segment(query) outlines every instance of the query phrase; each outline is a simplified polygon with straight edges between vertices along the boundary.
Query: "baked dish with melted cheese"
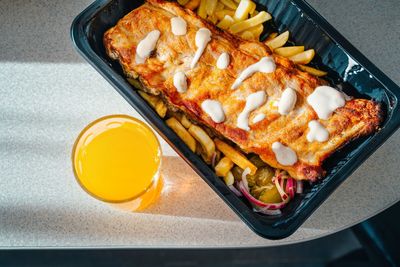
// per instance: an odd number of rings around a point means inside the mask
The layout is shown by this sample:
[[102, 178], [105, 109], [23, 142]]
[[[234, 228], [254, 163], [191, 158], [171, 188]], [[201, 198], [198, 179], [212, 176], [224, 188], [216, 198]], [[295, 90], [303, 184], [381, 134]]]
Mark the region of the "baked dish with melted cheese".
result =
[[377, 131], [382, 120], [382, 109], [379, 103], [371, 100], [352, 98], [332, 87], [324, 80], [301, 70], [295, 61], [283, 56], [264, 43], [222, 30], [189, 9], [174, 2], [159, 0], [148, 0], [145, 4], [130, 12], [104, 34], [104, 43], [108, 57], [119, 61], [129, 81], [140, 89], [140, 93], [176, 133], [181, 137], [191, 150], [201, 155], [215, 170], [218, 176], [223, 177], [230, 188], [238, 194], [242, 193], [259, 209], [268, 214], [281, 208], [301, 189], [303, 180], [314, 182], [324, 177], [323, 161], [350, 141]]

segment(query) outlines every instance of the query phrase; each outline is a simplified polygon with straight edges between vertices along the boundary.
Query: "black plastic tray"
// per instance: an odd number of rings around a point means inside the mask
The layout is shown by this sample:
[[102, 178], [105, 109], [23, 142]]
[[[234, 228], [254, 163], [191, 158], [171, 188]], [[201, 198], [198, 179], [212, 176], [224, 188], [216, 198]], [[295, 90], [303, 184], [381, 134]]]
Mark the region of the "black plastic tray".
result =
[[[144, 1], [120, 0], [98, 0], [91, 5], [75, 18], [72, 24], [71, 31], [72, 40], [80, 54], [111, 83], [114, 87], [176, 151], [238, 215], [250, 228], [263, 237], [271, 239], [280, 239], [288, 236], [294, 232], [332, 192], [399, 127], [400, 121], [398, 99], [400, 95], [400, 88], [357, 50], [324, 19], [303, 0], [271, 0], [257, 1], [259, 10], [265, 9], [272, 14], [274, 22], [267, 29], [275, 28], [281, 32], [286, 29], [290, 31], [293, 42], [304, 45], [308, 48], [315, 48], [317, 55], [314, 64], [328, 71], [328, 80], [348, 94], [373, 99], [382, 103], [385, 111], [385, 118], [380, 131], [371, 136], [354, 141], [333, 155], [325, 162], [324, 167], [327, 171], [327, 177], [321, 181], [307, 188], [303, 194], [297, 197], [286, 207], [282, 211], [282, 216], [267, 216], [254, 212], [247, 201], [234, 195], [225, 185], [223, 181], [215, 175], [212, 169], [204, 163], [202, 159], [192, 152], [137, 93], [126, 80], [119, 63], [109, 59], [105, 52], [102, 40], [105, 31], [116, 24], [119, 19], [132, 10], [140, 5]], [[359, 63], [350, 71], [346, 71], [349, 60], [349, 56]], [[345, 76], [348, 82], [342, 81]]]

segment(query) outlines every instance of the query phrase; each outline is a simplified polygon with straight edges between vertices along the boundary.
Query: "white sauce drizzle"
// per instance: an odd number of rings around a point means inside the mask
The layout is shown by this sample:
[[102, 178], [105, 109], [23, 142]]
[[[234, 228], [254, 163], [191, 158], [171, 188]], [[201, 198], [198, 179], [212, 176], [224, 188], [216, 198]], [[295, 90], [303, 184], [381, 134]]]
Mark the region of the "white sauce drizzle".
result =
[[250, 130], [249, 123], [249, 117], [250, 113], [258, 108], [263, 104], [265, 103], [266, 99], [266, 93], [263, 91], [258, 91], [258, 92], [250, 94], [246, 99], [246, 103], [244, 108], [242, 112], [239, 115], [237, 121], [237, 127], [244, 130], [248, 131]]
[[187, 79], [185, 73], [181, 71], [179, 71], [175, 73], [173, 79], [173, 83], [175, 87], [179, 93], [183, 93], [187, 91]]
[[283, 92], [279, 101], [278, 107], [278, 111], [281, 115], [285, 115], [289, 114], [290, 110], [291, 112], [295, 106], [297, 99], [297, 95], [295, 90], [289, 87], [283, 91]]
[[225, 120], [225, 116], [223, 108], [220, 102], [216, 100], [209, 100], [209, 99], [202, 102], [201, 107], [204, 112], [211, 117], [212, 120], [216, 123], [220, 123], [224, 121]]
[[306, 137], [309, 143], [310, 142], [316, 141], [320, 142], [324, 142], [328, 140], [329, 138], [329, 133], [326, 129], [321, 123], [316, 120], [313, 120], [308, 123], [309, 131], [309, 132]]
[[331, 115], [336, 109], [345, 106], [345, 99], [342, 93], [335, 89], [331, 87], [327, 86], [318, 86], [314, 91], [314, 92], [307, 97], [307, 101], [309, 105], [311, 105], [314, 110], [317, 114], [319, 118], [324, 120], [328, 119]]
[[197, 48], [197, 50], [195, 54], [191, 63], [191, 68], [193, 69], [196, 65], [198, 61], [203, 53], [207, 45], [211, 40], [211, 35], [212, 35], [210, 30], [206, 28], [201, 28], [197, 31], [195, 39], [195, 44]]
[[293, 165], [298, 161], [296, 153], [290, 148], [286, 146], [279, 142], [274, 142], [272, 145], [272, 149], [278, 162], [282, 165], [285, 166], [291, 166]]
[[179, 17], [174, 17], [170, 19], [171, 25], [171, 29], [173, 34], [177, 36], [185, 35], [187, 32], [187, 24], [185, 20], [183, 18]]
[[229, 66], [230, 62], [230, 58], [228, 53], [224, 52], [225, 53], [222, 53], [219, 57], [217, 61], [217, 65], [216, 63], [217, 68], [222, 70], [227, 68]]
[[154, 31], [149, 32], [144, 39], [140, 41], [136, 49], [136, 63], [139, 64], [144, 63], [145, 59], [149, 57], [151, 53], [155, 48], [158, 40], [160, 36], [160, 31], [156, 30], [152, 30]]
[[231, 87], [231, 89], [236, 89], [240, 86], [242, 82], [255, 73], [255, 72], [270, 73], [274, 72], [276, 68], [276, 65], [272, 57], [263, 57], [261, 60], [256, 63], [249, 66], [244, 70], [242, 71]]
[[262, 113], [257, 114], [253, 119], [252, 122], [254, 124], [259, 122], [265, 119], [266, 115]]

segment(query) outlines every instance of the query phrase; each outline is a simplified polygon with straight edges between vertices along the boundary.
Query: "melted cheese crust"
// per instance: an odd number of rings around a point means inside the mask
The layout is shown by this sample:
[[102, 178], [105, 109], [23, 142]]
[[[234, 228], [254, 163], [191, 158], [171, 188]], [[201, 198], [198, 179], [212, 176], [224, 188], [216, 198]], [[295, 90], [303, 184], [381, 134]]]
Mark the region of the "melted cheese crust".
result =
[[[328, 142], [307, 142], [308, 122], [319, 118], [305, 100], [317, 86], [327, 84], [327, 82], [301, 71], [289, 60], [272, 53], [264, 43], [243, 40], [219, 29], [200, 18], [192, 11], [181, 8], [178, 4], [161, 0], [148, 0], [145, 4], [129, 13], [104, 34], [104, 44], [108, 55], [120, 62], [127, 76], [138, 77], [144, 86], [153, 94], [160, 94], [172, 106], [184, 112], [199, 123], [207, 126], [217, 134], [231, 140], [244, 151], [256, 153], [270, 166], [288, 171], [291, 176], [297, 179], [315, 180], [323, 176], [322, 162], [332, 153], [353, 139], [376, 131], [382, 119], [381, 105], [373, 101], [364, 99], [354, 99], [346, 102], [345, 106], [336, 110], [329, 120], [320, 120], [321, 124], [329, 131], [330, 137]], [[248, 95], [263, 89], [268, 95], [266, 104], [251, 113], [249, 119], [250, 123], [257, 114], [264, 113], [265, 119], [250, 126], [250, 131], [239, 129], [236, 125], [238, 116], [243, 109]], [[272, 56], [277, 66], [275, 72], [270, 74], [256, 73], [244, 81], [238, 89], [231, 90], [231, 85], [243, 70], [250, 65], [255, 63], [265, 56]], [[135, 64], [136, 47], [149, 31], [159, 29], [161, 33], [154, 52], [143, 64]], [[287, 87], [293, 88], [297, 94], [296, 107], [287, 116], [281, 116], [271, 101], [279, 99], [283, 91]], [[190, 69], [190, 63], [196, 51], [195, 38], [197, 30], [202, 27], [207, 27], [212, 33], [212, 38], [195, 68]], [[274, 142], [280, 142], [297, 152], [298, 161], [292, 166], [282, 166], [277, 161], [271, 147]], [[218, 100], [224, 107], [226, 119], [223, 123], [215, 123], [201, 108], [201, 103], [207, 99]], [[177, 36], [172, 33], [169, 19], [180, 15], [187, 23], [187, 35]], [[185, 93], [179, 93], [173, 85], [173, 75], [178, 71], [185, 71], [189, 87]], [[230, 63], [227, 69], [219, 70], [216, 65], [218, 58], [224, 51], [230, 54]]]

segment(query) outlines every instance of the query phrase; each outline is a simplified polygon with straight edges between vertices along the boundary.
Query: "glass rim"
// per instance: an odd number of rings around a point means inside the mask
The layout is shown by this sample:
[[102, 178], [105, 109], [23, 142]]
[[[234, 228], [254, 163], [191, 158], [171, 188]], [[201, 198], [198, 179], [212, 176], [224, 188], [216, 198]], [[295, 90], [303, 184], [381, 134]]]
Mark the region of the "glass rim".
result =
[[[160, 175], [160, 171], [162, 163], [162, 152], [161, 145], [157, 137], [151, 128], [144, 122], [134, 117], [128, 115], [122, 114], [115, 114], [113, 115], [107, 115], [99, 118], [93, 121], [87, 125], [82, 129], [77, 137], [74, 142], [71, 156], [72, 166], [73, 172], [75, 179], [81, 188], [88, 194], [94, 198], [103, 202], [114, 204], [119, 204], [129, 202], [135, 200], [143, 195], [148, 191], [155, 185], [156, 185]], [[118, 200], [112, 200], [101, 197], [93, 193], [86, 187], [82, 183], [76, 171], [75, 161], [75, 157], [77, 146], [79, 142], [85, 133], [92, 127], [96, 124], [111, 118], [121, 118], [129, 120], [136, 122], [147, 129], [155, 139], [157, 144], [158, 149], [158, 153], [160, 157], [159, 164], [156, 172], [152, 178], [148, 186], [143, 190], [134, 196], [126, 199]]]

